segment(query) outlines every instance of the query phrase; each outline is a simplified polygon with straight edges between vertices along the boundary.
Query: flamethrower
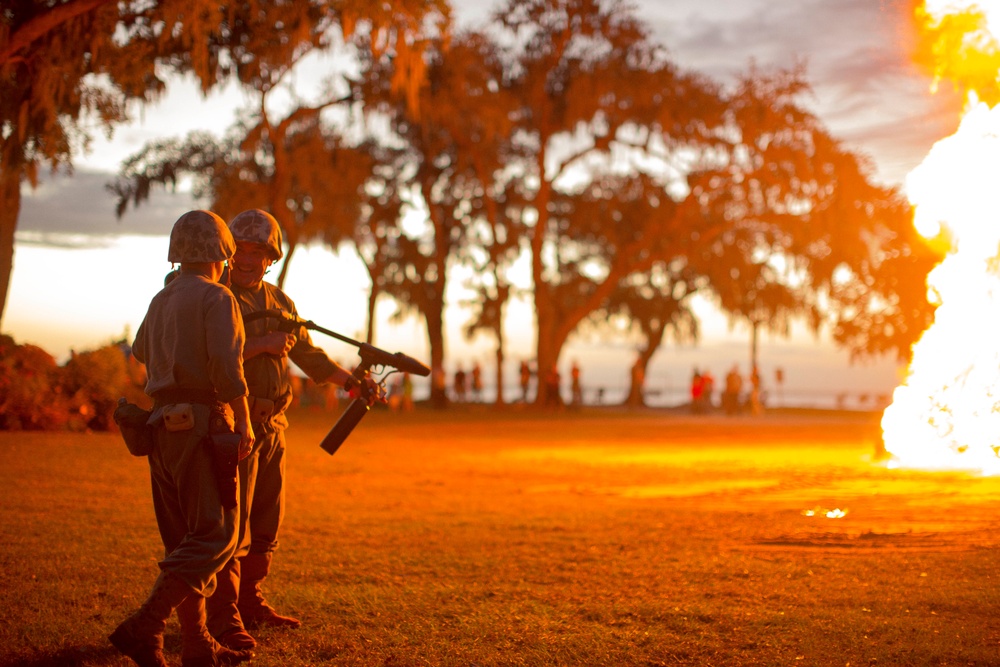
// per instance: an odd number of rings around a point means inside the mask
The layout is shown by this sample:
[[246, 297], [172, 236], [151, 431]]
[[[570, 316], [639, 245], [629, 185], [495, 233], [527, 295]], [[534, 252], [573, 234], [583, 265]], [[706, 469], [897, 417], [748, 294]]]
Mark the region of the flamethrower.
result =
[[[292, 314], [278, 309], [269, 309], [248, 314], [244, 317], [244, 321], [253, 321], [257, 319], [270, 318], [278, 320], [277, 329], [286, 333], [295, 333], [301, 328], [322, 333], [357, 347], [361, 361], [351, 374], [357, 384], [363, 388], [365, 377], [372, 373], [383, 374], [378, 383], [384, 387], [386, 379], [392, 372], [403, 372], [421, 376], [428, 376], [431, 370], [421, 362], [400, 352], [391, 353], [364, 342], [357, 341]], [[335, 453], [353, 430], [370, 409], [367, 401], [364, 396], [354, 399], [325, 437], [319, 446], [331, 455]]]

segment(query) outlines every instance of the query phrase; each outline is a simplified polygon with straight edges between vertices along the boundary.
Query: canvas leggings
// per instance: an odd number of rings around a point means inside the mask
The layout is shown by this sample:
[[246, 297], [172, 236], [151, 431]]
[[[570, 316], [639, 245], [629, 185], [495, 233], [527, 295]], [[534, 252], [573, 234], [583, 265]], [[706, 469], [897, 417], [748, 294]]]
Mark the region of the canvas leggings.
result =
[[204, 420], [198, 419], [193, 430], [170, 433], [161, 426], [157, 428], [155, 447], [149, 456], [154, 513], [165, 550], [165, 557], [159, 564], [161, 569], [177, 575], [202, 596], [209, 596], [216, 586], [215, 576], [235, 553], [237, 541], [238, 508], [227, 510], [222, 506], [212, 467], [211, 458], [202, 441], [207, 431], [207, 415]]

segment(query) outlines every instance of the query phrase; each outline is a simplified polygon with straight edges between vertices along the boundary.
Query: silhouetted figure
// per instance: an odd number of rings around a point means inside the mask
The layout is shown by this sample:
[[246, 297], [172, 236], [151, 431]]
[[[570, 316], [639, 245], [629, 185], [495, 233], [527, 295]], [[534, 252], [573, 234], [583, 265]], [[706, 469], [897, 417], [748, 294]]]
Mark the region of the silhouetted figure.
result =
[[530, 386], [532, 373], [530, 365], [525, 359], [521, 361], [519, 371], [519, 377], [521, 393], [521, 401], [527, 403], [528, 401], [528, 397]]
[[453, 382], [453, 390], [456, 402], [465, 402], [467, 389], [467, 377], [463, 368], [460, 365], [455, 372]]
[[482, 397], [483, 382], [482, 381], [482, 370], [479, 363], [476, 362], [471, 371], [471, 397], [473, 401], [480, 402]]
[[734, 415], [738, 413], [740, 409], [740, 397], [742, 389], [742, 378], [739, 373], [738, 368], [735, 364], [727, 374], [725, 381], [725, 385], [722, 396], [722, 406], [726, 415]]
[[703, 410], [703, 403], [704, 381], [703, 376], [696, 367], [693, 372], [690, 384], [690, 397], [691, 401], [690, 405], [692, 414], [700, 414]]
[[574, 360], [571, 369], [571, 404], [575, 407], [581, 406], [583, 402], [583, 393], [581, 381], [581, 370], [578, 363]]
[[713, 401], [715, 380], [711, 372], [706, 370], [702, 374], [702, 382], [703, 388], [701, 400], [702, 400], [703, 411], [711, 411], [714, 407]]

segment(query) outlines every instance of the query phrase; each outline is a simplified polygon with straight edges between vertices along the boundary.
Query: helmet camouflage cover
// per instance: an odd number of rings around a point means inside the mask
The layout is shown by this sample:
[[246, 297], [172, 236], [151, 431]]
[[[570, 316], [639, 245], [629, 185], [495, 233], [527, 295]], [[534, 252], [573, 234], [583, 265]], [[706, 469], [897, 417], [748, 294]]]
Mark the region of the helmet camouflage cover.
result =
[[282, 243], [282, 234], [276, 219], [269, 213], [260, 209], [250, 209], [240, 213], [230, 222], [229, 227], [236, 241], [262, 244], [268, 247], [272, 254], [272, 259], [276, 261], [282, 258], [283, 254]]
[[171, 231], [168, 252], [168, 261], [172, 263], [226, 261], [235, 254], [235, 240], [222, 218], [213, 212], [205, 210], [194, 210], [184, 214], [176, 221]]

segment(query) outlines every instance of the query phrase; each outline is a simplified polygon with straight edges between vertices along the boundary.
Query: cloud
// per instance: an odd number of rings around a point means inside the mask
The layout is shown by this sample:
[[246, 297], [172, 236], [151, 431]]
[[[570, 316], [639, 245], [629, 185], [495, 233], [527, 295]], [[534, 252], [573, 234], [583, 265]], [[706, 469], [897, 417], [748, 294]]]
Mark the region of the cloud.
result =
[[834, 136], [843, 140], [852, 149], [873, 158], [877, 177], [884, 182], [900, 184], [935, 140], [954, 131], [960, 99], [947, 95], [935, 98], [928, 93], [929, 80], [909, 62], [912, 45], [911, 6], [909, 0], [800, 0], [780, 3], [769, 0], [678, 1], [642, 0], [634, 4], [656, 39], [665, 45], [672, 59], [681, 66], [707, 75], [725, 84], [747, 68], [751, 61], [761, 68], [785, 67], [804, 62], [814, 96], [804, 102], [818, 115]]
[[201, 206], [186, 192], [173, 193], [161, 190], [154, 191], [149, 200], [137, 208], [130, 207], [120, 220], [115, 217], [115, 196], [105, 189], [105, 184], [112, 180], [114, 174], [89, 171], [78, 171], [71, 175], [59, 174], [46, 174], [35, 190], [26, 185], [22, 187], [22, 197], [17, 236], [18, 243], [64, 247], [101, 247], [107, 245], [109, 237], [124, 236], [168, 236], [173, 223], [184, 212]]

